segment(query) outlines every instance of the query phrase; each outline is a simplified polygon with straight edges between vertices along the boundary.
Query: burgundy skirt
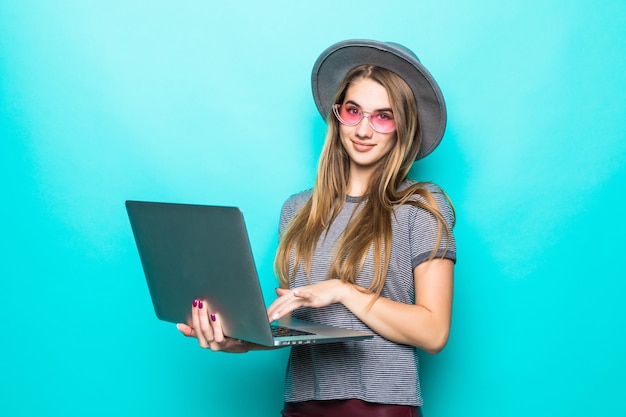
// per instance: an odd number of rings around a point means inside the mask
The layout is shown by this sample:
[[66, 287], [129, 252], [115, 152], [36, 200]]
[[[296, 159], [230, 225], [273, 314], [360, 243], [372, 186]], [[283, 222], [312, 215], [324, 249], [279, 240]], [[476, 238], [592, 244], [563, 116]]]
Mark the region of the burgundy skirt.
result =
[[281, 414], [284, 417], [358, 417], [364, 416], [371, 417], [422, 417], [420, 407], [400, 405], [371, 403], [356, 399], [348, 399], [344, 400], [307, 401], [301, 402], [286, 402]]

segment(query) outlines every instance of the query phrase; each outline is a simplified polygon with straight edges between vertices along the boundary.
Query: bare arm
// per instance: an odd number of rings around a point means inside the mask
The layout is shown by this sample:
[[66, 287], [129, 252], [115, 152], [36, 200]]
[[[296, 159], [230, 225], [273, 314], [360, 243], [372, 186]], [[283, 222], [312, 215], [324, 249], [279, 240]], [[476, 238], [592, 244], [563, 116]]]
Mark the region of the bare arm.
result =
[[374, 331], [383, 337], [397, 343], [415, 346], [429, 353], [437, 353], [446, 345], [450, 329], [453, 286], [453, 262], [446, 259], [435, 259], [420, 264], [414, 269], [415, 291], [415, 304], [405, 304], [382, 297], [375, 299], [375, 295], [364, 291], [359, 287], [336, 280], [329, 280], [292, 290], [277, 289], [280, 296], [268, 309], [268, 313], [272, 319], [278, 319], [302, 306], [320, 307], [337, 302], [341, 303]]

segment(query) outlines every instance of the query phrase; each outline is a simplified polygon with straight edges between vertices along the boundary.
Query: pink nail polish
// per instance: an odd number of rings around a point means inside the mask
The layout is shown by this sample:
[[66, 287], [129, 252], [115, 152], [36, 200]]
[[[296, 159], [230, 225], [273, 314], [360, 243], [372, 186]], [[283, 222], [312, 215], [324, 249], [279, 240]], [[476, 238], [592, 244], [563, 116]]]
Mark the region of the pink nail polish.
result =
[[203, 303], [202, 301], [198, 301], [198, 308], [201, 309], [203, 308]]
[[195, 299], [193, 301], [193, 307], [197, 307], [198, 305], [198, 301], [199, 300]]
[[211, 314], [210, 317], [213, 322], [217, 321], [216, 320], [216, 316], [215, 314]]

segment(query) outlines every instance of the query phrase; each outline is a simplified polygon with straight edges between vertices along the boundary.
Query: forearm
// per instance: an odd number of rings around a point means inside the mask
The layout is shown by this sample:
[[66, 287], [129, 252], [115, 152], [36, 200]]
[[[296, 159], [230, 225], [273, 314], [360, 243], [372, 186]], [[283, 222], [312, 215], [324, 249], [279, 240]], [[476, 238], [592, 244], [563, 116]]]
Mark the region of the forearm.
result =
[[221, 351], [227, 353], [246, 353], [252, 351], [261, 351], [274, 350], [282, 348], [284, 346], [269, 346], [227, 337], [223, 341], [218, 344], [219, 348], [217, 351]]
[[375, 294], [363, 291], [364, 289], [351, 284], [341, 283], [345, 287], [340, 302], [376, 333], [387, 339], [397, 343], [411, 345], [430, 353], [437, 353], [447, 344], [450, 326], [450, 317], [446, 314], [437, 314], [426, 307], [418, 304], [406, 304], [381, 297], [376, 298]]
[[245, 353], [251, 351], [258, 351], [275, 350], [284, 348], [286, 346], [270, 346], [262, 345], [250, 342], [244, 342], [243, 345], [246, 350], [241, 353]]
[[268, 317], [272, 320], [276, 320], [303, 306], [315, 308], [319, 308], [335, 303], [341, 303], [372, 330], [383, 337], [397, 343], [415, 346], [430, 353], [437, 353], [446, 345], [449, 333], [451, 317], [453, 282], [453, 262], [446, 259], [438, 259], [424, 262], [414, 269], [415, 291], [415, 304], [407, 304], [380, 297], [352, 284], [336, 279], [330, 279], [291, 290], [283, 289], [276, 290], [279, 297], [268, 309]]

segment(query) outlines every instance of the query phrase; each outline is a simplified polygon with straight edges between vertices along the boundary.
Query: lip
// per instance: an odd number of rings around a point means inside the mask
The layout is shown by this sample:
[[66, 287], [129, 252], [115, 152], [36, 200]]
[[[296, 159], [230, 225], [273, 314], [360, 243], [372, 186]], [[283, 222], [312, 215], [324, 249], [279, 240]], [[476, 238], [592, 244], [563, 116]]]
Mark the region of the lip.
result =
[[371, 150], [375, 145], [376, 144], [359, 142], [357, 141], [351, 140], [355, 149], [356, 150], [360, 152], [365, 152]]

